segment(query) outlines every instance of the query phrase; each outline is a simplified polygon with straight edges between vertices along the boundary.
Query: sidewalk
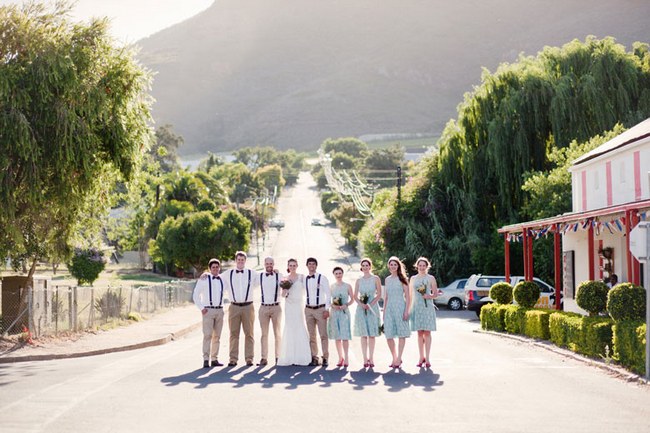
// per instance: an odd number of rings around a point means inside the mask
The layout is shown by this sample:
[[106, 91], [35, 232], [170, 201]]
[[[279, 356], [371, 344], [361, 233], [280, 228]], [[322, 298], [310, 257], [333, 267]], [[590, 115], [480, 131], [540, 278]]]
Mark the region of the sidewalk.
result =
[[88, 332], [84, 333], [76, 340], [57, 337], [49, 339], [35, 340], [34, 345], [26, 345], [15, 350], [0, 353], [0, 363], [61, 359], [97, 355], [114, 352], [131, 350], [164, 344], [181, 337], [197, 328], [201, 325], [200, 315], [195, 305], [191, 304], [183, 307], [178, 307], [166, 312], [157, 314], [149, 319], [129, 325], [106, 331]]

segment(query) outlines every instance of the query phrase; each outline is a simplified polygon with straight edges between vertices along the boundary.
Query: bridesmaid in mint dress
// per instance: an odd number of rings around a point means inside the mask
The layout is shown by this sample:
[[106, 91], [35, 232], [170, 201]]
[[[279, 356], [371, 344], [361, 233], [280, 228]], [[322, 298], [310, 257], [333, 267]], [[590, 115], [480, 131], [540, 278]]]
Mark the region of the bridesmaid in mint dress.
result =
[[417, 274], [411, 277], [410, 282], [411, 291], [413, 299], [413, 307], [411, 317], [411, 330], [418, 332], [418, 346], [420, 358], [417, 367], [431, 367], [430, 359], [431, 343], [431, 331], [436, 331], [436, 308], [433, 301], [437, 296], [438, 290], [436, 278], [428, 274], [430, 263], [427, 258], [421, 257], [416, 262]]
[[381, 298], [381, 283], [379, 277], [371, 273], [372, 263], [369, 258], [363, 258], [360, 264], [363, 276], [357, 280], [355, 284], [354, 299], [358, 304], [355, 312], [354, 335], [361, 337], [361, 344], [364, 361], [364, 367], [374, 367], [374, 363], [373, 359], [375, 346], [375, 337], [379, 336], [380, 319], [378, 303]]
[[[409, 324], [409, 316], [411, 303], [408, 282], [406, 277], [404, 264], [396, 257], [391, 257], [388, 262], [388, 266], [390, 274], [385, 280], [384, 327], [384, 331], [392, 357], [391, 368], [400, 368], [402, 363], [402, 356], [405, 345], [405, 338], [410, 337], [411, 331]], [[395, 342], [395, 337], [400, 342], [396, 351]]]
[[339, 358], [338, 367], [348, 367], [349, 363], [348, 361], [349, 343], [351, 339], [351, 322], [350, 313], [348, 308], [354, 301], [352, 289], [351, 285], [342, 281], [344, 270], [340, 267], [336, 267], [332, 270], [336, 280], [331, 286], [331, 297], [332, 301], [331, 308], [331, 312], [328, 323], [328, 335], [329, 339], [334, 340]]

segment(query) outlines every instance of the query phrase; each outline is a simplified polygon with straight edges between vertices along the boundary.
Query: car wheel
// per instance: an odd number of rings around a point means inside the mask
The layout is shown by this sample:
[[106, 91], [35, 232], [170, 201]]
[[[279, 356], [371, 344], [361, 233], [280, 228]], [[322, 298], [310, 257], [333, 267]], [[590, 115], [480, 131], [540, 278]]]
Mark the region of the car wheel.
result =
[[461, 309], [463, 305], [462, 301], [458, 298], [451, 298], [448, 303], [448, 307], [451, 311], [452, 310], [456, 311]]

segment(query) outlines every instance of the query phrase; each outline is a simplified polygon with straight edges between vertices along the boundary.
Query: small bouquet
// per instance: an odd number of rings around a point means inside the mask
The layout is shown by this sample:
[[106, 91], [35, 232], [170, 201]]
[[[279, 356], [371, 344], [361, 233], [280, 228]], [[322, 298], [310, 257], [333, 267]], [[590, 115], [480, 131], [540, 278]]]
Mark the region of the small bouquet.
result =
[[[416, 286], [416, 291], [420, 293], [423, 296], [427, 294], [427, 288], [425, 284], [420, 284], [417, 288]], [[427, 302], [427, 299], [424, 299], [425, 307], [429, 308], [428, 307]]]
[[[369, 301], [369, 297], [368, 294], [361, 294], [359, 297], [360, 302], [367, 305]], [[367, 315], [367, 309], [364, 309], [364, 314]]]
[[[337, 296], [332, 299], [332, 305], [338, 306], [340, 307], [343, 305], [342, 298], [341, 296]], [[344, 314], [346, 314], [348, 313], [344, 310], [343, 309]]]
[[283, 291], [283, 296], [286, 297], [288, 296], [288, 292], [291, 287], [292, 287], [293, 283], [292, 281], [286, 278], [283, 278], [279, 283], [279, 284]]

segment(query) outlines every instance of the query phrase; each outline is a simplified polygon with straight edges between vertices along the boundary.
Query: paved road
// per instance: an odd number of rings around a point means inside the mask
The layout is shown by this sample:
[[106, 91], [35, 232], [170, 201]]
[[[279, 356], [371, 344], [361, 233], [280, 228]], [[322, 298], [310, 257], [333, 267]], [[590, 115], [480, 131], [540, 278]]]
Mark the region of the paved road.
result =
[[[384, 339], [378, 341], [375, 370], [360, 369], [361, 354], [358, 339], [353, 342], [350, 369], [295, 367], [248, 367], [201, 369], [201, 337], [198, 331], [180, 340], [159, 347], [78, 359], [0, 364], [0, 429], [3, 433], [39, 431], [54, 432], [84, 431], [101, 432], [155, 431], [160, 432], [194, 431], [259, 432], [357, 432], [374, 431], [415, 432], [421, 431], [466, 432], [649, 432], [650, 387], [625, 382], [588, 365], [522, 342], [475, 332], [479, 325], [472, 312], [439, 311], [439, 332], [434, 333], [431, 371], [416, 369], [417, 347], [413, 338], [407, 344], [404, 369], [400, 373], [388, 370], [390, 358]], [[347, 255], [337, 248], [329, 228], [308, 225], [317, 210], [307, 179], [303, 179], [281, 205], [286, 223], [272, 250], [279, 263], [291, 255], [302, 261], [309, 254], [321, 259], [321, 269], [328, 272], [334, 263], [346, 263]], [[227, 354], [227, 340], [222, 340], [221, 354]]]

